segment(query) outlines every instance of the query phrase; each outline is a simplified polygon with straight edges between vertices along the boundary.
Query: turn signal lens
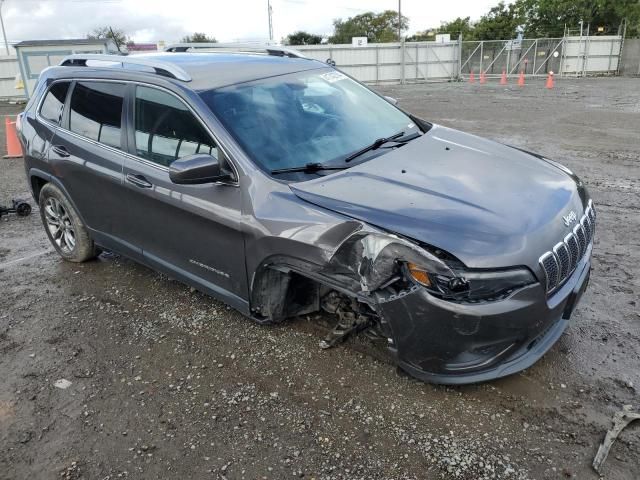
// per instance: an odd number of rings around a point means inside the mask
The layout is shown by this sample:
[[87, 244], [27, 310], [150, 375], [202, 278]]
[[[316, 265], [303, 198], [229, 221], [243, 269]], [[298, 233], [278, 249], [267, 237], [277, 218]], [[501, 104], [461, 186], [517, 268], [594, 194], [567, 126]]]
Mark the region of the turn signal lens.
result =
[[432, 283], [426, 271], [419, 267], [415, 264], [411, 263], [407, 263], [407, 267], [409, 272], [413, 278], [415, 280], [424, 286], [431, 287]]

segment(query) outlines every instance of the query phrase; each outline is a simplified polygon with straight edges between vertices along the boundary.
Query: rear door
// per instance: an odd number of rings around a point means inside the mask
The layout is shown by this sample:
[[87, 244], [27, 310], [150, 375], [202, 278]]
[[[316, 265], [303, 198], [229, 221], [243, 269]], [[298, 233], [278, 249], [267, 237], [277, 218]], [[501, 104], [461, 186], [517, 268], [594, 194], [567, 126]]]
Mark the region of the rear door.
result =
[[125, 235], [123, 228], [123, 168], [126, 145], [126, 132], [123, 127], [125, 83], [105, 81], [84, 80], [75, 82], [66, 105], [60, 127], [56, 130], [49, 153], [49, 159], [55, 175], [62, 183], [98, 243], [128, 254], [140, 251], [134, 247], [121, 241]]
[[130, 129], [129, 136], [130, 154], [124, 165], [126, 195], [123, 199], [128, 217], [129, 241], [142, 246], [145, 261], [190, 283], [196, 283], [213, 293], [223, 297], [237, 308], [242, 308], [247, 296], [247, 287], [243, 237], [241, 229], [241, 192], [235, 182], [194, 185], [176, 185], [169, 180], [169, 165], [178, 158], [197, 153], [210, 154], [230, 166], [222, 150], [197, 115], [176, 95], [166, 90], [149, 86], [135, 85], [130, 92], [132, 109], [129, 119]]

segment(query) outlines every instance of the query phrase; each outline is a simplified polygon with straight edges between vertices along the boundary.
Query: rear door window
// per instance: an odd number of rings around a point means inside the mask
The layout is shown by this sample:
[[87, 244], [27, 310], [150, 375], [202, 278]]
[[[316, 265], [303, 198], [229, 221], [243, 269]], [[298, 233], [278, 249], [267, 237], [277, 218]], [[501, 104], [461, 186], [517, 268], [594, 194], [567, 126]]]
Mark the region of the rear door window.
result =
[[59, 125], [62, 115], [64, 104], [70, 83], [71, 82], [58, 82], [53, 84], [46, 94], [40, 109], [40, 116], [45, 119], [57, 125]]
[[115, 148], [122, 149], [121, 135], [122, 129], [122, 110], [125, 91], [125, 85], [111, 82], [77, 82], [72, 93], [70, 105], [69, 127], [72, 132]]
[[218, 158], [218, 152], [215, 144], [200, 122], [182, 101], [173, 95], [158, 89], [137, 85], [135, 99], [135, 145], [136, 155], [150, 161], [167, 167], [174, 161], [179, 158], [198, 153], [206, 153]]

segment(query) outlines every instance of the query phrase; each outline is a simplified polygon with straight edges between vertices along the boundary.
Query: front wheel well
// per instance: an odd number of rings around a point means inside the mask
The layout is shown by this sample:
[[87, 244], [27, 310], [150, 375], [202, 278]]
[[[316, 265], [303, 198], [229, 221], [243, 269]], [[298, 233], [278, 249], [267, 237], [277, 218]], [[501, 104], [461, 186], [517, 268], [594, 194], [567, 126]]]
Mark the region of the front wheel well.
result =
[[253, 317], [261, 318], [268, 322], [279, 322], [289, 317], [313, 312], [319, 310], [320, 286], [318, 282], [289, 270], [280, 270], [276, 268], [266, 268], [260, 272], [256, 279], [251, 300]]
[[40, 177], [33, 175], [30, 180], [32, 193], [36, 203], [39, 199], [40, 193], [42, 189], [48, 182], [48, 181]]

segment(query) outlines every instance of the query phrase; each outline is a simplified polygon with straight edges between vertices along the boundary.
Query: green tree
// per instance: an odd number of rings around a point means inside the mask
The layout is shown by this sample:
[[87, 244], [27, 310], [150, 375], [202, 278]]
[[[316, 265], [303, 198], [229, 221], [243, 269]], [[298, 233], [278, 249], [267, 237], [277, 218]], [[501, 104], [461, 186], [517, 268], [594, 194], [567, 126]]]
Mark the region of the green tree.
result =
[[285, 45], [314, 45], [322, 43], [322, 37], [305, 31], [297, 31], [287, 36], [284, 40]]
[[491, 8], [489, 12], [481, 17], [479, 21], [475, 22], [471, 21], [470, 17], [459, 17], [450, 22], [443, 22], [439, 28], [435, 29], [435, 33], [440, 34], [450, 34], [452, 39], [457, 39], [461, 33], [463, 40], [499, 40], [516, 38], [516, 28], [522, 24], [522, 19], [519, 11], [512, 5], [507, 6], [504, 2], [500, 2], [497, 6]]
[[87, 34], [87, 39], [109, 39], [113, 40], [117, 47], [120, 48], [125, 45], [133, 41], [127, 36], [123, 30], [119, 29], [113, 29], [109, 26], [105, 26], [94, 29], [91, 33]]
[[471, 40], [475, 39], [474, 32], [474, 26], [469, 17], [463, 18], [459, 17], [450, 22], [443, 22], [441, 26], [437, 30], [437, 34], [450, 34], [452, 39], [457, 39], [461, 33], [464, 40]]
[[196, 32], [191, 35], [187, 35], [182, 38], [181, 43], [217, 43], [217, 41], [214, 37], [210, 37], [204, 33]]
[[561, 36], [564, 32], [565, 26], [575, 30], [582, 20], [585, 29], [589, 24], [591, 33], [597, 33], [597, 27], [604, 27], [604, 34], [618, 34], [618, 26], [627, 19], [627, 36], [637, 36], [640, 32], [640, 2], [636, 0], [516, 0], [514, 6], [523, 21], [525, 29], [525, 36], [530, 38], [538, 36]]
[[523, 19], [517, 8], [512, 4], [507, 6], [501, 1], [498, 5], [490, 9], [488, 13], [480, 18], [480, 20], [473, 25], [473, 36], [475, 40], [491, 40], [512, 39], [516, 37], [516, 29], [523, 23]]
[[[334, 20], [334, 33], [329, 39], [330, 43], [338, 44], [351, 43], [351, 37], [367, 37], [369, 42], [377, 43], [398, 41], [398, 15], [397, 11], [387, 10], [381, 13], [368, 12], [349, 18], [346, 20], [338, 19]], [[403, 15], [400, 22], [402, 31], [407, 31], [409, 24], [408, 18]]]
[[461, 33], [464, 40], [499, 40], [515, 38], [517, 27], [523, 27], [525, 38], [548, 37], [558, 37], [564, 34], [565, 26], [575, 31], [582, 20], [585, 30], [589, 24], [591, 34], [598, 34], [598, 27], [602, 27], [602, 34], [617, 34], [619, 25], [626, 19], [627, 23], [626, 36], [640, 36], [640, 0], [517, 0], [507, 6], [503, 1], [493, 8], [476, 22], [471, 22], [470, 17], [458, 18], [450, 22], [444, 22], [439, 28], [424, 31], [409, 38], [413, 41], [431, 40], [429, 33], [449, 33], [454, 40]]

